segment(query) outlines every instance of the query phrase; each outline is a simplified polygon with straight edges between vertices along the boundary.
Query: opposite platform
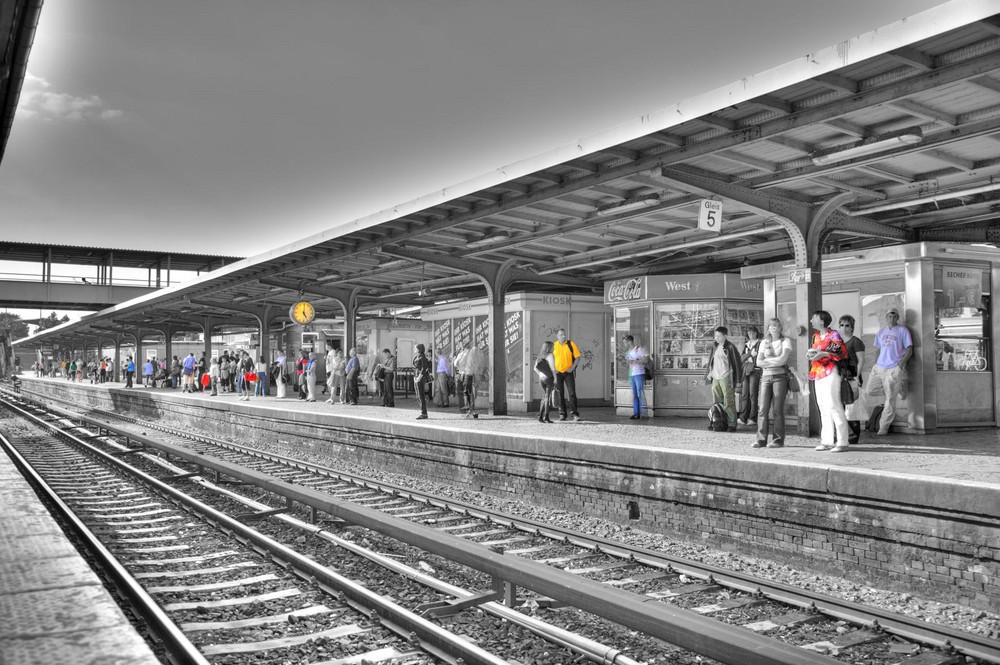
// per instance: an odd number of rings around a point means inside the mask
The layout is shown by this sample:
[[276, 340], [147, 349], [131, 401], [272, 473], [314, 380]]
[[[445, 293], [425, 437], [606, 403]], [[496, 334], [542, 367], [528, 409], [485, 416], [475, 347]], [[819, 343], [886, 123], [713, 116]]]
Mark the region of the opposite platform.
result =
[[371, 405], [353, 406], [262, 398], [244, 402], [233, 396], [185, 395], [169, 390], [69, 383], [65, 380], [26, 378], [22, 393], [68, 400], [78, 406], [107, 409], [248, 444], [329, 461], [340, 460], [554, 508], [577, 511], [722, 548], [730, 548], [866, 581], [994, 610], [1000, 608], [1000, 461], [996, 430], [930, 435], [899, 435], [865, 438], [845, 454], [814, 452], [817, 439], [789, 436], [783, 449], [753, 449], [754, 432], [720, 433], [707, 432], [702, 419], [659, 419], [635, 421], [613, 416], [611, 409], [583, 411], [584, 421], [542, 424], [530, 416], [464, 418], [454, 409], [431, 409], [431, 419], [417, 421], [412, 399], [392, 408]]
[[8, 455], [0, 450], [0, 662], [4, 665], [50, 665], [54, 663], [156, 665], [160, 662], [126, 618], [97, 576], [67, 538]]

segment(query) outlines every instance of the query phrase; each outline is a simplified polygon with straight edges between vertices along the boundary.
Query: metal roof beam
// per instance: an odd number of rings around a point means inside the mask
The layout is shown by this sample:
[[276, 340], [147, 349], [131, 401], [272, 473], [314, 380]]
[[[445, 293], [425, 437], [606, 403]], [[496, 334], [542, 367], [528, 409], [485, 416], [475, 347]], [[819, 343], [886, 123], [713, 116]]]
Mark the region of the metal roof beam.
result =
[[910, 67], [923, 71], [930, 71], [936, 68], [934, 57], [911, 46], [904, 46], [887, 53], [888, 56], [901, 63]]
[[944, 150], [936, 149], [929, 149], [920, 152], [926, 156], [931, 157], [937, 160], [965, 171], [970, 171], [974, 169], [976, 165], [973, 160], [965, 159], [952, 154]]
[[888, 104], [888, 106], [901, 110], [915, 117], [944, 124], [948, 126], [956, 126], [960, 123], [956, 115], [937, 110], [915, 101], [907, 99], [901, 99]]
[[[392, 245], [381, 248], [380, 252], [393, 256], [439, 265], [470, 274], [477, 275], [489, 281], [490, 285], [495, 283], [505, 264], [501, 264], [480, 259], [473, 260], [454, 256], [402, 247], [397, 245]], [[518, 282], [523, 282], [577, 287], [584, 286], [579, 278], [558, 276], [541, 275], [533, 271], [515, 267], [508, 267], [504, 273], [509, 283]]]
[[783, 114], [788, 115], [794, 112], [793, 104], [787, 100], [781, 99], [773, 95], [761, 95], [750, 100], [751, 103], [759, 105], [770, 110], [776, 111]]
[[832, 118], [822, 121], [822, 124], [840, 132], [859, 139], [863, 139], [871, 135], [870, 131], [862, 126], [840, 118]]
[[857, 94], [859, 91], [859, 81], [851, 79], [843, 75], [831, 72], [814, 77], [815, 81], [833, 91], [851, 94]]

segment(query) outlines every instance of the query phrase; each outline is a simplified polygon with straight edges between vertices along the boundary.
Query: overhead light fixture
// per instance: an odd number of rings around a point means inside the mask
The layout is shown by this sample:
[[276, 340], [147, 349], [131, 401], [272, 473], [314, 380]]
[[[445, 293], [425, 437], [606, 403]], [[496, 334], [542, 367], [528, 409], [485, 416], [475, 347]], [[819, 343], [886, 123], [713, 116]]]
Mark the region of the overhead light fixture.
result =
[[842, 147], [838, 147], [813, 153], [812, 158], [813, 163], [818, 166], [823, 166], [864, 156], [876, 154], [897, 148], [901, 146], [918, 144], [923, 140], [922, 131], [918, 126], [864, 139], [858, 142]]
[[619, 202], [598, 207], [594, 215], [600, 217], [610, 216], [629, 211], [646, 207], [650, 207], [658, 204], [662, 201], [658, 195], [649, 195], [636, 199], [630, 199]]
[[851, 216], [856, 216], [921, 205], [927, 203], [936, 203], [941, 201], [1000, 190], [1000, 181], [972, 188], [937, 194], [911, 199], [858, 207], [846, 211]]
[[322, 283], [335, 280], [341, 278], [342, 276], [339, 272], [335, 271], [331, 271], [330, 273], [317, 279], [317, 283]]
[[232, 302], [237, 303], [239, 303], [247, 301], [251, 299], [251, 295], [242, 295], [236, 297], [232, 299]]
[[467, 248], [474, 249], [495, 245], [510, 240], [510, 234], [506, 231], [500, 230], [492, 235], [476, 240], [467, 243]]

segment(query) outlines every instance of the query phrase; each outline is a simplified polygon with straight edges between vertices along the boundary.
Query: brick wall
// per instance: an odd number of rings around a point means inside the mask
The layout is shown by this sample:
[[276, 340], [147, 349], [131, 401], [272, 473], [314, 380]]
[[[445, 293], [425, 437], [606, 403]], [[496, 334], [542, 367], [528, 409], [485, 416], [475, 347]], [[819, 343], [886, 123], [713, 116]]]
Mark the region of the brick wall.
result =
[[[305, 413], [240, 404], [205, 403], [149, 393], [44, 382], [26, 382], [24, 394], [55, 393], [87, 406], [103, 408], [252, 445], [281, 446], [291, 454], [304, 449], [329, 458], [334, 466], [337, 459], [560, 509], [581, 512], [714, 547], [777, 560], [805, 570], [838, 574], [863, 584], [906, 591], [917, 595], [1000, 612], [1000, 525], [997, 488], [956, 485], [933, 479], [902, 478], [849, 469], [795, 467], [745, 459], [565, 442], [541, 441], [489, 433], [429, 429], [405, 423], [370, 421], [334, 414]], [[630, 501], [638, 507], [638, 519], [629, 520]]]

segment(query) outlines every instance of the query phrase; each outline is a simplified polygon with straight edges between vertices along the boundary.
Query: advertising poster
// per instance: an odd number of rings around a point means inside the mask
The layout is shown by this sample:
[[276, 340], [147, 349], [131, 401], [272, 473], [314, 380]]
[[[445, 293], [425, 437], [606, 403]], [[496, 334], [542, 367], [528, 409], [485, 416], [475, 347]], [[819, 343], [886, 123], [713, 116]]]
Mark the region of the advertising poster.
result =
[[433, 349], [435, 354], [443, 351], [451, 357], [454, 355], [452, 347], [451, 330], [451, 320], [445, 319], [434, 322], [433, 337]]
[[[487, 354], [492, 364], [492, 352], [488, 349], [490, 329], [489, 328], [489, 315], [476, 315], [473, 319], [474, 342], [478, 348], [486, 349]], [[490, 387], [489, 382], [481, 382], [476, 388], [477, 399], [484, 399], [488, 400], [490, 393]], [[491, 367], [491, 373], [493, 368]]]
[[452, 332], [453, 347], [456, 354], [460, 351], [467, 348], [473, 339], [473, 318], [470, 316], [451, 320], [453, 333]]
[[504, 338], [506, 365], [506, 390], [508, 398], [523, 399], [523, 371], [522, 362], [524, 342], [523, 329], [523, 312], [518, 311], [506, 314], [504, 325]]

